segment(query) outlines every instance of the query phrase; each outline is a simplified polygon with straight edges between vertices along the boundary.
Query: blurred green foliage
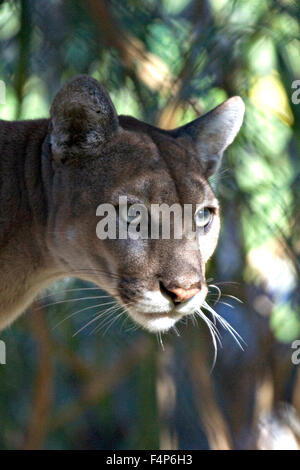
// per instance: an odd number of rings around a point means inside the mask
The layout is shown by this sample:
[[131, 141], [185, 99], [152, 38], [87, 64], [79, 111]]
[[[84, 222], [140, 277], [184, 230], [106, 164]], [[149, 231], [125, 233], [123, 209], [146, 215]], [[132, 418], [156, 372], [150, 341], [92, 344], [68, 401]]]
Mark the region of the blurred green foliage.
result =
[[[207, 111], [229, 96], [240, 94], [246, 103], [245, 123], [234, 145], [229, 149], [223, 169], [213, 182], [221, 202], [223, 226], [219, 247], [210, 265], [209, 276], [227, 293], [243, 298], [243, 305], [223, 296], [215, 308], [242, 334], [248, 346], [243, 354], [223, 331], [224, 347], [212, 376], [218, 403], [235, 449], [247, 447], [256, 425], [253, 401], [254, 391], [270, 369], [276, 379], [272, 384], [276, 400], [293, 404], [295, 371], [290, 362], [290, 342], [300, 336], [299, 292], [300, 250], [299, 218], [300, 196], [300, 106], [292, 102], [292, 82], [300, 77], [300, 4], [292, 0], [204, 0], [182, 0], [66, 1], [8, 0], [0, 3], [0, 79], [6, 83], [6, 104], [0, 106], [0, 119], [30, 119], [47, 116], [52, 98], [63, 82], [77, 73], [87, 73], [98, 79], [109, 91], [119, 114], [128, 114], [163, 127], [176, 127]], [[188, 449], [213, 447], [199, 401], [204, 379], [199, 377], [200, 388], [195, 390], [190, 367], [195, 357], [204, 362], [199, 343], [210, 353], [204, 325], [179, 325], [181, 338], [172, 334], [164, 336], [165, 352], [156, 340], [146, 333], [132, 330], [132, 324], [123, 316], [108, 328], [112, 317], [94, 334], [89, 327], [74, 336], [98, 311], [91, 300], [66, 301], [91, 295], [88, 290], [68, 291], [87, 288], [82, 281], [67, 280], [54, 286], [50, 295], [39, 302], [40, 314], [32, 312], [0, 335], [7, 343], [8, 365], [0, 367], [0, 448], [92, 448], [113, 449], [173, 447]], [[170, 410], [164, 400], [166, 391], [175, 397]], [[282, 376], [278, 371], [283, 363], [287, 372]], [[40, 357], [49, 359], [41, 364]], [[49, 302], [61, 302], [47, 307]]]

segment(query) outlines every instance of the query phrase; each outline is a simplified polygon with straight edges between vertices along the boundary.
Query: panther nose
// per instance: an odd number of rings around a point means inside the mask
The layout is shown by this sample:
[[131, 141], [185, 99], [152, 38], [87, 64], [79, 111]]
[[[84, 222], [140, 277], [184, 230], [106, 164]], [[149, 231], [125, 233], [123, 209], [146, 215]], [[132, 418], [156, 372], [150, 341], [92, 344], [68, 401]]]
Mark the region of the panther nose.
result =
[[164, 291], [176, 302], [183, 302], [188, 300], [200, 292], [201, 288], [199, 287], [193, 287], [186, 289], [181, 287], [173, 288], [168, 288], [168, 289], [164, 287]]
[[170, 289], [170, 293], [171, 292], [176, 295], [176, 299], [174, 300], [181, 302], [185, 301], [196, 295], [201, 290], [198, 288], [192, 288], [188, 289], [180, 288], [176, 288], [174, 289]]

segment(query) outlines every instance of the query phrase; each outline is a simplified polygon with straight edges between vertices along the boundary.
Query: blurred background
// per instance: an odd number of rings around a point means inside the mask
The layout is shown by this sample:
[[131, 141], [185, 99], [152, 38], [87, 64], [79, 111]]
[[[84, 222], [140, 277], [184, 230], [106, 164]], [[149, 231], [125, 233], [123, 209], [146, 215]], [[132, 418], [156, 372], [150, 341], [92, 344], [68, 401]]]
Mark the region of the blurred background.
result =
[[300, 337], [300, 209], [300, 106], [293, 102], [293, 82], [300, 79], [300, 6], [297, 1], [285, 0], [104, 0], [1, 0], [0, 5], [0, 78], [6, 85], [6, 103], [0, 105], [0, 119], [21, 119], [47, 117], [53, 96], [67, 79], [78, 73], [87, 73], [98, 79], [108, 90], [119, 113], [128, 114], [167, 129], [179, 126], [199, 116], [232, 95], [241, 95], [246, 103], [245, 123], [234, 145], [230, 147], [220, 175], [212, 181], [222, 205], [222, 228], [219, 246], [209, 265], [208, 279], [223, 292], [220, 299], [216, 287], [210, 287], [209, 302], [239, 333], [247, 344], [242, 351], [227, 332], [219, 325], [223, 345], [212, 373], [213, 349], [205, 323], [182, 322], [178, 327], [178, 336], [173, 332], [162, 336], [162, 345], [156, 337], [138, 329], [128, 320], [104, 315], [99, 324], [86, 325], [99, 310], [98, 292], [82, 281], [67, 279], [51, 287], [21, 319], [0, 335], [7, 348], [7, 365], [0, 365], [0, 449], [253, 449], [300, 448], [300, 368], [292, 363], [292, 342]]

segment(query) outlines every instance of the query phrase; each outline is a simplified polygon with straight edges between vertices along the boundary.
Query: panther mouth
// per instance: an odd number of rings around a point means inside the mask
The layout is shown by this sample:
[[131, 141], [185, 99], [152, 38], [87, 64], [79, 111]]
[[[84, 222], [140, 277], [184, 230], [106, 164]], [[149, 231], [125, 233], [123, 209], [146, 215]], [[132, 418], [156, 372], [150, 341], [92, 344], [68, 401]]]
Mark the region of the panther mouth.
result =
[[[145, 329], [152, 332], [165, 332], [172, 328], [179, 320], [186, 316], [194, 314], [195, 310], [201, 306], [206, 296], [206, 291], [203, 291], [186, 301], [179, 304], [175, 304], [172, 302], [163, 294], [146, 293], [145, 299], [151, 298], [151, 302], [146, 301], [138, 303], [133, 307], [128, 308], [128, 313], [134, 321]], [[153, 301], [159, 301], [159, 304]]]
[[161, 290], [152, 291], [148, 290], [145, 290], [140, 297], [134, 301], [128, 302], [123, 301], [128, 314], [133, 321], [146, 330], [153, 332], [165, 332], [172, 328], [180, 320], [184, 317], [192, 315], [200, 308], [205, 299], [207, 292], [207, 288], [205, 284], [200, 292], [189, 299], [181, 302], [176, 302]]
[[150, 313], [152, 312], [147, 313], [138, 311], [131, 311], [130, 313], [133, 320], [145, 329], [151, 332], [165, 332], [174, 326], [176, 322], [184, 316], [180, 314], [173, 310], [169, 312], [155, 313]]

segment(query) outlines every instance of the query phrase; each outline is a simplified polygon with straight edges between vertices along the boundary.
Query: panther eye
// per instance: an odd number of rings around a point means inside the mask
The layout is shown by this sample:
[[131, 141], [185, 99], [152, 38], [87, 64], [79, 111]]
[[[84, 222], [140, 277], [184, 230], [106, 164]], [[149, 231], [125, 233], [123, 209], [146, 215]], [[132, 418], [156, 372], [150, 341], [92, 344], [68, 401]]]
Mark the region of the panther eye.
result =
[[209, 227], [207, 226], [211, 223], [213, 216], [213, 210], [205, 207], [205, 208], [200, 209], [196, 212], [194, 217], [195, 223], [197, 227], [202, 228]]
[[120, 208], [120, 215], [124, 222], [136, 225], [140, 223], [142, 218], [142, 214], [138, 209], [133, 207], [134, 206], [130, 206], [128, 207], [124, 206]]

